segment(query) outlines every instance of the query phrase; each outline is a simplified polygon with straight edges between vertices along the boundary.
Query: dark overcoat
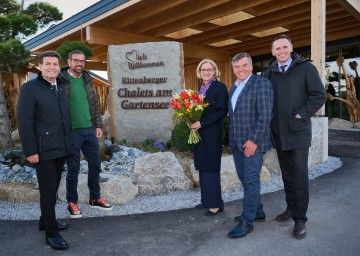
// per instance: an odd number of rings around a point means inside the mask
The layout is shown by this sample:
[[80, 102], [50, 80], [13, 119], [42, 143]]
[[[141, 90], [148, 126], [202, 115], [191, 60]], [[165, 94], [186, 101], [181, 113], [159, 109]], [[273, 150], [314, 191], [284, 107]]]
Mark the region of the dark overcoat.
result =
[[228, 92], [225, 84], [215, 79], [212, 83], [206, 93], [205, 102], [209, 103], [208, 107], [204, 110], [200, 122], [202, 127], [198, 130], [201, 138], [200, 142], [194, 145], [194, 164], [196, 169], [200, 171], [215, 172], [220, 172], [221, 166], [221, 159], [224, 134], [224, 126], [223, 119], [226, 117], [228, 109]]
[[[293, 52], [291, 56], [293, 60], [290, 66], [283, 75], [278, 68], [278, 63], [275, 58], [270, 63], [269, 69], [265, 72], [264, 76], [270, 79], [273, 87], [274, 93], [273, 119], [271, 123], [271, 127], [275, 145], [277, 149], [287, 150], [291, 150], [303, 148], [307, 148], [311, 146], [312, 131], [311, 118], [321, 107], [325, 102], [327, 97], [324, 86], [314, 65], [308, 60], [301, 59], [298, 54]], [[295, 114], [299, 114], [302, 118], [295, 118]]]
[[42, 77], [41, 72], [39, 72], [38, 77], [25, 83], [21, 88], [17, 106], [18, 127], [23, 151], [26, 157], [38, 154], [40, 161], [49, 160], [67, 156], [72, 150], [72, 140], [70, 114], [68, 98], [64, 85], [58, 78], [57, 81], [58, 94], [51, 86], [51, 84]]

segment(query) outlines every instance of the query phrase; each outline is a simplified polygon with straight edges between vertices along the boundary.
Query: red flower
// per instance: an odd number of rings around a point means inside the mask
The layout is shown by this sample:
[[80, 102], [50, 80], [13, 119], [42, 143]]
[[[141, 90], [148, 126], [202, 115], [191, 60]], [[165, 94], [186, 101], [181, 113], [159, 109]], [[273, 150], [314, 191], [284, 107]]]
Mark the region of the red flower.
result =
[[192, 93], [192, 98], [194, 101], [198, 101], [199, 99], [199, 94], [195, 93], [193, 95]]
[[188, 99], [189, 97], [188, 93], [185, 91], [184, 91], [179, 94], [181, 95], [179, 95], [182, 100]]
[[191, 102], [190, 104], [189, 100], [184, 100], [184, 102], [183, 103], [187, 110], [191, 105]]
[[170, 105], [171, 108], [176, 109], [181, 109], [182, 108], [181, 105], [176, 99], [172, 99], [172, 100], [169, 105]]

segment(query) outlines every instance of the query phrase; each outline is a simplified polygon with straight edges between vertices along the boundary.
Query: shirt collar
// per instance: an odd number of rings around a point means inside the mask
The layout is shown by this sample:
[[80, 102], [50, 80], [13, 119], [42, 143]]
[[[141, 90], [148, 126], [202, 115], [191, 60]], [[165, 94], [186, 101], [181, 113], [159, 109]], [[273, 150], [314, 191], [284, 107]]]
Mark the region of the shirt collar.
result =
[[293, 60], [291, 57], [283, 64], [278, 63], [278, 69], [281, 70], [281, 66], [284, 66], [285, 64], [285, 67], [286, 65], [285, 70], [287, 70], [291, 64]]
[[57, 85], [57, 81], [55, 79], [55, 82], [51, 82], [45, 78], [43, 76], [44, 80], [45, 80], [51, 84], [51, 85], [55, 85], [56, 86]]
[[69, 75], [75, 78], [79, 78], [83, 76], [82, 75], [81, 73], [79, 76], [77, 76], [70, 71], [70, 69], [68, 69], [67, 72]]
[[242, 84], [245, 85], [252, 75], [251, 73], [246, 79], [241, 82], [241, 81], [237, 79], [235, 82], [235, 84], [237, 87]]

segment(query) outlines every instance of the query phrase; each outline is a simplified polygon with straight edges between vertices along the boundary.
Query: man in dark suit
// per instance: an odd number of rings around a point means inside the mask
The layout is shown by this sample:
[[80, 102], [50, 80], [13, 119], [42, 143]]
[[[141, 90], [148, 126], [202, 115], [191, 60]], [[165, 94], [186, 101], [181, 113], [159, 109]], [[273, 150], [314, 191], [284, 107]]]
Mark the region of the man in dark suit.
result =
[[271, 129], [277, 151], [280, 166], [285, 190], [287, 207], [285, 211], [276, 217], [276, 221], [283, 222], [293, 218], [295, 223], [293, 234], [294, 238], [302, 238], [306, 236], [305, 222], [308, 220], [306, 215], [309, 199], [308, 158], [309, 148], [311, 145], [312, 130], [311, 118], [321, 107], [326, 102], [326, 93], [323, 85], [315, 66], [308, 60], [301, 59], [299, 55], [294, 52], [290, 38], [286, 35], [278, 35], [272, 43], [272, 53], [274, 57], [271, 61], [269, 69], [265, 72], [264, 76], [270, 79], [273, 87], [275, 97], [273, 111], [274, 117], [271, 123]]
[[260, 199], [260, 174], [262, 166], [264, 153], [271, 148], [270, 122], [272, 118], [273, 90], [270, 81], [263, 77], [257, 76], [252, 74], [253, 69], [251, 56], [246, 53], [239, 53], [233, 57], [232, 62], [233, 71], [237, 79], [230, 91], [229, 112], [229, 144], [232, 151], [237, 172], [240, 180], [244, 188], [243, 211], [241, 215], [234, 218], [240, 223], [227, 235], [231, 238], [240, 238], [245, 236], [253, 230], [253, 221], [265, 221], [265, 214]]

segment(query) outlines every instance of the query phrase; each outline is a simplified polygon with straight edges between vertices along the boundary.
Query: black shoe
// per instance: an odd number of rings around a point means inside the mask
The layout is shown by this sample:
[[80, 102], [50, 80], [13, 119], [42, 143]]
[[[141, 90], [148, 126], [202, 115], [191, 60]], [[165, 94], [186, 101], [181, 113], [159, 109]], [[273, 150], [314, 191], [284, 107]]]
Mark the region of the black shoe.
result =
[[[59, 230], [64, 230], [68, 228], [69, 228], [69, 224], [68, 224], [64, 222], [60, 222], [58, 219], [57, 221], [57, 225]], [[39, 224], [39, 231], [44, 231], [45, 229], [45, 227], [43, 225]]]
[[253, 231], [253, 225], [248, 224], [241, 221], [240, 221], [238, 225], [231, 231], [228, 233], [228, 237], [231, 238], [240, 238], [244, 237], [249, 233]]
[[219, 213], [224, 211], [224, 207], [220, 207], [217, 211], [218, 212], [213, 212], [209, 210], [204, 214], [207, 216], [214, 216], [218, 214]]
[[298, 239], [301, 239], [305, 237], [306, 236], [306, 232], [305, 223], [296, 223], [294, 227], [293, 234], [294, 237]]
[[[254, 221], [259, 222], [263, 222], [267, 221], [265, 219], [265, 213], [257, 213], [255, 217]], [[240, 222], [241, 220], [241, 218], [240, 220], [241, 216], [236, 216], [234, 219], [235, 221]]]
[[288, 210], [285, 210], [285, 211], [277, 216], [276, 216], [275, 220], [279, 222], [284, 222], [290, 220], [292, 217], [293, 216], [292, 211]]
[[46, 241], [46, 244], [50, 245], [52, 249], [57, 250], [65, 250], [69, 248], [68, 244], [67, 243], [60, 235], [55, 235], [57, 236], [51, 237], [46, 236], [45, 243]]
[[194, 206], [195, 209], [205, 209], [204, 205], [201, 203], [197, 204], [199, 205]]

